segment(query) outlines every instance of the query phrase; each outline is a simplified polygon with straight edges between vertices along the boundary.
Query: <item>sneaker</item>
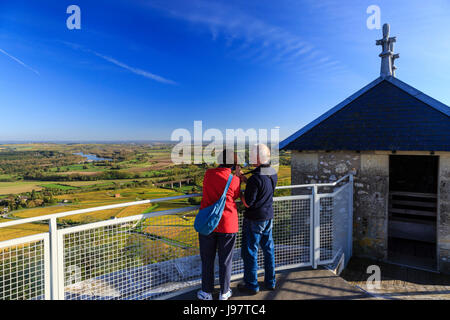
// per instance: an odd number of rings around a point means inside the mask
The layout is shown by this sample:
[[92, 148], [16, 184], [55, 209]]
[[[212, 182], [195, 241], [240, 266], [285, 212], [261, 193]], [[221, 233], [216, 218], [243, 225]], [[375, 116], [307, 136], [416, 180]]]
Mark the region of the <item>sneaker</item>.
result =
[[268, 291], [274, 291], [275, 290], [275, 286], [271, 287], [273, 286], [264, 285], [264, 289]]
[[258, 290], [254, 290], [249, 288], [244, 284], [246, 283], [239, 283], [237, 287], [239, 291], [248, 295], [255, 295], [260, 291]]
[[201, 290], [200, 289], [197, 293], [197, 298], [201, 300], [212, 300], [212, 295], [211, 293], [207, 293]]
[[228, 292], [224, 294], [220, 294], [219, 296], [219, 300], [228, 300], [232, 295], [232, 291], [230, 288]]

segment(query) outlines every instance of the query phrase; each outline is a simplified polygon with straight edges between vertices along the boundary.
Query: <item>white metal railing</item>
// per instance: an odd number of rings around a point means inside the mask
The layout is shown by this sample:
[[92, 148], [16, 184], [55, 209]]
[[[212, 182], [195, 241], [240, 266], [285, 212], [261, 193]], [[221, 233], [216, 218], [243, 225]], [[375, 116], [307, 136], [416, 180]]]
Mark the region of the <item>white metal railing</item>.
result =
[[[27, 223], [49, 220], [49, 232], [27, 237], [0, 242], [0, 299], [144, 299], [165, 298], [200, 283], [201, 265], [198, 249], [198, 236], [193, 227], [197, 206], [154, 212], [64, 228], [58, 228], [57, 219], [72, 215], [157, 202], [175, 200], [201, 196], [201, 193], [180, 196], [139, 201], [78, 210], [0, 223], [0, 229]], [[275, 245], [276, 270], [305, 266], [316, 268], [320, 265], [335, 263], [344, 253], [346, 263], [351, 255], [352, 227], [353, 177], [348, 175], [333, 183], [284, 186], [276, 189], [295, 189], [305, 194], [278, 197], [274, 198], [273, 234]], [[239, 232], [233, 259], [232, 277], [241, 277], [243, 270], [243, 263], [240, 256], [241, 239]], [[259, 266], [263, 267], [263, 258], [260, 252]]]

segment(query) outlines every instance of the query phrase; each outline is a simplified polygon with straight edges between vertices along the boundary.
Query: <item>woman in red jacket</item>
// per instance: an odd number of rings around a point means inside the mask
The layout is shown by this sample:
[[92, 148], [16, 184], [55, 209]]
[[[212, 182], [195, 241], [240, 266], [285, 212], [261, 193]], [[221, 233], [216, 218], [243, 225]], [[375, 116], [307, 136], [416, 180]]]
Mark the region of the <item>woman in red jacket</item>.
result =
[[[219, 278], [221, 291], [219, 297], [220, 300], [227, 300], [232, 294], [230, 287], [230, 283], [233, 251], [238, 230], [238, 215], [235, 200], [240, 197], [240, 178], [234, 175], [226, 195], [226, 202], [222, 217], [216, 229], [210, 234], [206, 236], [199, 233], [200, 254], [202, 263], [202, 289], [198, 291], [197, 297], [202, 300], [212, 300], [212, 294], [214, 287], [214, 261], [217, 251], [219, 258]], [[236, 165], [237, 157], [233, 151], [225, 150], [219, 157], [219, 163], [223, 163], [216, 168], [207, 170], [204, 177], [203, 184], [203, 195], [200, 207], [201, 209], [209, 206], [215, 203], [222, 195], [230, 174], [232, 174], [232, 167]], [[234, 159], [228, 162], [227, 159]]]

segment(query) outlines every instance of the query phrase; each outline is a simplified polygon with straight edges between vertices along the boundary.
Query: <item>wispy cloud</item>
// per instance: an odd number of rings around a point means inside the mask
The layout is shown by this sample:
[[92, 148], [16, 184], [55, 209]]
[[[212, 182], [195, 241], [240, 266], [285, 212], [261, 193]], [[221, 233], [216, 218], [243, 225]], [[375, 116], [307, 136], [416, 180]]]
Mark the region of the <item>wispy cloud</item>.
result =
[[154, 80], [162, 83], [169, 84], [173, 84], [173, 85], [177, 84], [176, 82], [171, 80], [141, 69], [133, 67], [130, 66], [113, 58], [100, 54], [94, 51], [91, 51], [92, 53], [101, 58], [120, 67], [138, 75], [142, 76], [146, 78]]
[[0, 49], [0, 52], [7, 56], [16, 62], [33, 72], [37, 74], [38, 75], [40, 75], [38, 71], [32, 68], [17, 58], [8, 53], [2, 49]]
[[164, 12], [173, 18], [186, 21], [193, 24], [204, 26], [207, 31], [211, 32], [212, 39], [215, 40], [222, 36], [228, 47], [233, 43], [238, 44], [229, 52], [242, 59], [248, 59], [257, 63], [264, 61], [269, 61], [292, 67], [308, 61], [310, 68], [319, 67], [333, 60], [340, 64], [336, 59], [331, 58], [314, 44], [282, 27], [269, 23], [244, 12], [238, 8], [225, 3], [215, 1], [193, 0], [188, 2], [183, 1], [159, 2], [155, 1], [148, 5]]
[[81, 50], [85, 52], [90, 53], [121, 68], [122, 68], [135, 74], [161, 83], [175, 85], [178, 83], [176, 82], [145, 70], [138, 68], [130, 66], [116, 59], [109, 56], [104, 55], [90, 49], [87, 49], [80, 45], [71, 42], [61, 41], [66, 45], [72, 48], [77, 50]]

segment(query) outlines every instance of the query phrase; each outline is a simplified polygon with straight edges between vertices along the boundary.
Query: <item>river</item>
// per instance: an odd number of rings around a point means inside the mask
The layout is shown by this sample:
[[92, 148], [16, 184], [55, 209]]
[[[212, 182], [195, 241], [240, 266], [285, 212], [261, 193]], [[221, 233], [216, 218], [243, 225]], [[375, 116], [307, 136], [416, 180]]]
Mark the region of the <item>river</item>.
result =
[[77, 153], [73, 153], [73, 154], [82, 156], [86, 158], [87, 160], [96, 161], [112, 161], [112, 159], [111, 158], [107, 158], [97, 157], [96, 155], [92, 154], [85, 154], [81, 152]]

